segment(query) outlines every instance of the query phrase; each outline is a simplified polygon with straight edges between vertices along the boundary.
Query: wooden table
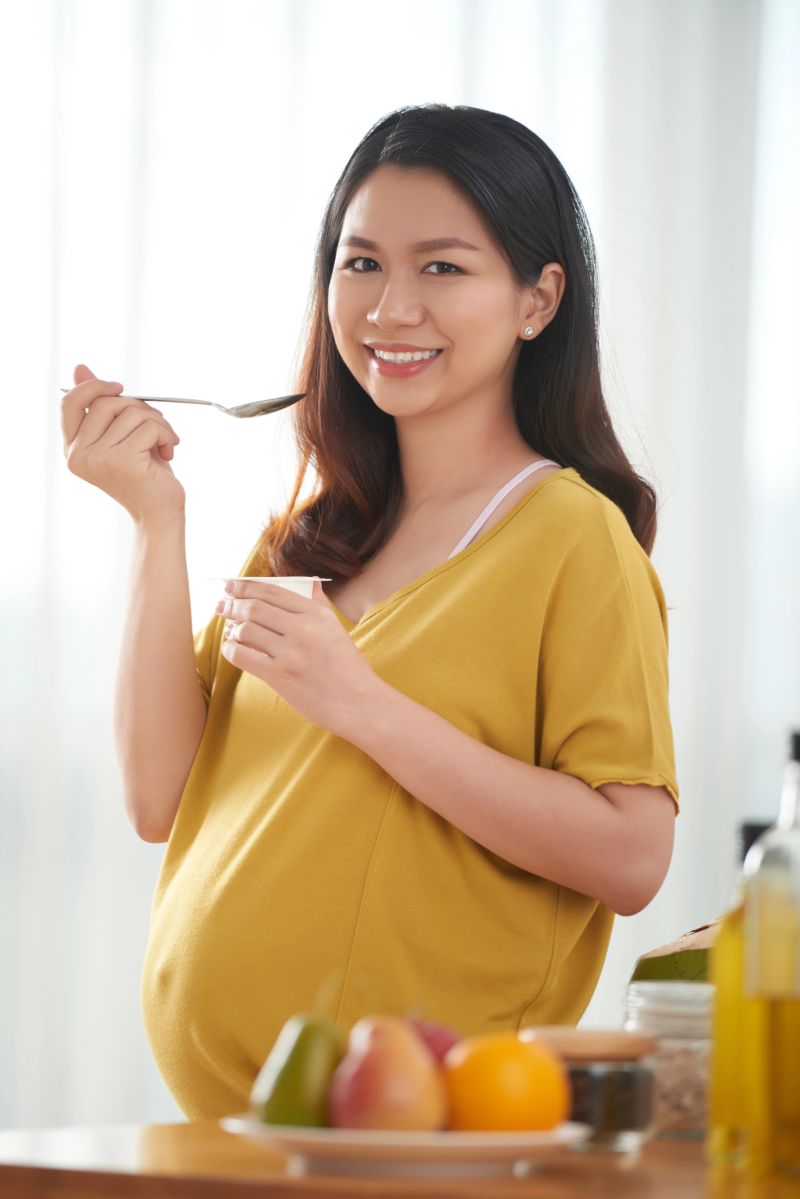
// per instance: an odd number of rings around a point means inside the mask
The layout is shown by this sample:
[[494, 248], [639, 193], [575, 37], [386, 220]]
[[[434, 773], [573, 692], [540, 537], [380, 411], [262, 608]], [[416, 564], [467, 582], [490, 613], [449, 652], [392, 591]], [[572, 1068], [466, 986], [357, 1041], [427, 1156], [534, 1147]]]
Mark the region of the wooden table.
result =
[[752, 1183], [731, 1176], [713, 1177], [705, 1168], [701, 1143], [651, 1141], [637, 1157], [590, 1152], [566, 1154], [541, 1165], [536, 1173], [523, 1179], [429, 1182], [290, 1175], [284, 1158], [225, 1132], [213, 1120], [175, 1125], [127, 1126], [0, 1131], [0, 1196], [24, 1199], [39, 1196], [49, 1199], [114, 1199], [124, 1196], [211, 1199], [327, 1199], [331, 1196], [386, 1199], [637, 1199], [799, 1199], [800, 1182]]

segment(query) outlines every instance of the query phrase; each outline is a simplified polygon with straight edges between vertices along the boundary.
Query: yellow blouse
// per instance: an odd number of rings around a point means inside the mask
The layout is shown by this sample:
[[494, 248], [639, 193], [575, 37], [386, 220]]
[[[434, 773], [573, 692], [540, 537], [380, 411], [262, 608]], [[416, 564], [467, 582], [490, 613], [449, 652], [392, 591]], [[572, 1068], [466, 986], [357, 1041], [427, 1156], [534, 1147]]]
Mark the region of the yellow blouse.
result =
[[[218, 653], [224, 620], [216, 615], [196, 637], [197, 676], [210, 702], [206, 727], [168, 842], [155, 895], [142, 983], [143, 1014], [153, 1053], [175, 1099], [191, 1119], [246, 1110], [250, 1087], [283, 1022], [294, 1012], [314, 1010], [337, 1020], [345, 1031], [362, 1014], [416, 1012], [451, 1025], [462, 1035], [539, 1023], [577, 1022], [594, 990], [606, 952], [614, 914], [593, 899], [525, 872], [480, 846], [406, 792], [363, 751], [310, 723], [263, 682], [233, 667]], [[506, 755], [579, 777], [593, 787], [613, 781], [664, 786], [678, 799], [668, 701], [666, 608], [659, 579], [619, 509], [569, 467], [537, 482], [501, 520], [460, 552], [380, 602], [354, 624], [340, 614], [356, 645], [381, 678], [472, 736]]]

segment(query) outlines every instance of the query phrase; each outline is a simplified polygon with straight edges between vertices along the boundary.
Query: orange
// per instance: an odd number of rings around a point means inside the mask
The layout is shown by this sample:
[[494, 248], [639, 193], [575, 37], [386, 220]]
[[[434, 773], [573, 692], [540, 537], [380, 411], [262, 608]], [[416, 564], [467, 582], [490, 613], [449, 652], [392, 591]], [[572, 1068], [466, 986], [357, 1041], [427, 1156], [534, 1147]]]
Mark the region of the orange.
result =
[[444, 1059], [443, 1069], [450, 1105], [450, 1129], [463, 1131], [542, 1130], [551, 1129], [566, 1118], [570, 1102], [569, 1082], [560, 1058], [544, 1044], [521, 1041], [514, 1032], [478, 1035], [461, 1040], [450, 1049]]

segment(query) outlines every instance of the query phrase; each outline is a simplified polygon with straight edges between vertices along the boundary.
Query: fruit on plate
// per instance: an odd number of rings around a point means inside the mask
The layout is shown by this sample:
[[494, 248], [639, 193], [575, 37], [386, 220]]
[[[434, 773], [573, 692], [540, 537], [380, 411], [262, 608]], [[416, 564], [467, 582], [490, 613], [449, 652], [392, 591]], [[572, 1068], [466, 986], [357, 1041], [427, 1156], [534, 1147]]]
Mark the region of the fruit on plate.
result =
[[328, 1095], [331, 1078], [344, 1053], [343, 1038], [334, 1024], [308, 1015], [299, 1014], [292, 1017], [285, 1023], [252, 1088], [250, 1099], [251, 1111], [264, 1123], [322, 1127], [328, 1124]]
[[408, 1017], [409, 1022], [425, 1043], [437, 1061], [442, 1064], [447, 1052], [461, 1038], [449, 1027], [437, 1022], [418, 1017]]
[[382, 1130], [437, 1130], [445, 1125], [447, 1114], [446, 1092], [440, 1068], [432, 1053], [408, 1020], [398, 1017], [377, 1015], [360, 1019], [351, 1030], [346, 1054], [334, 1072], [329, 1092], [329, 1115], [332, 1126], [340, 1128]]
[[521, 1041], [515, 1032], [476, 1035], [459, 1041], [446, 1055], [443, 1069], [450, 1109], [449, 1128], [461, 1131], [505, 1131], [550, 1130], [566, 1118], [571, 1101], [567, 1072], [558, 1055], [545, 1044]]

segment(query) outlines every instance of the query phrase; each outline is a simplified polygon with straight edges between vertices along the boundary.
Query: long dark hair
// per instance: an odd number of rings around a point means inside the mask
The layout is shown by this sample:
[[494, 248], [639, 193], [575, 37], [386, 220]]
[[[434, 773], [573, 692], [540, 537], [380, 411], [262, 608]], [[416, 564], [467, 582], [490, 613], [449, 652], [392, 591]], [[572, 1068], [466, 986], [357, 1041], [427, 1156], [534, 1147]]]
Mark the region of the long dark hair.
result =
[[[357, 145], [329, 199], [318, 238], [313, 282], [301, 342], [299, 369], [292, 389], [308, 393], [293, 410], [300, 461], [294, 492], [285, 512], [272, 520], [261, 534], [255, 562], [263, 573], [328, 575], [337, 582], [354, 576], [391, 535], [398, 517], [403, 488], [394, 418], [379, 409], [348, 370], [335, 345], [327, 309], [327, 294], [346, 210], [356, 189], [379, 165], [434, 169], [446, 175], [476, 207], [504, 250], [519, 286], [535, 284], [545, 263], [558, 262], [565, 269], [566, 285], [556, 315], [534, 340], [522, 342], [513, 381], [513, 404], [519, 431], [535, 452], [575, 469], [583, 479], [620, 507], [638, 541], [650, 555], [656, 532], [656, 497], [653, 488], [634, 471], [615, 435], [602, 392], [599, 366], [597, 281], [594, 243], [583, 206], [559, 159], [535, 133], [506, 115], [472, 107], [429, 104], [401, 108], [378, 121]], [[309, 465], [317, 472], [317, 485], [309, 498], [297, 503]]]

